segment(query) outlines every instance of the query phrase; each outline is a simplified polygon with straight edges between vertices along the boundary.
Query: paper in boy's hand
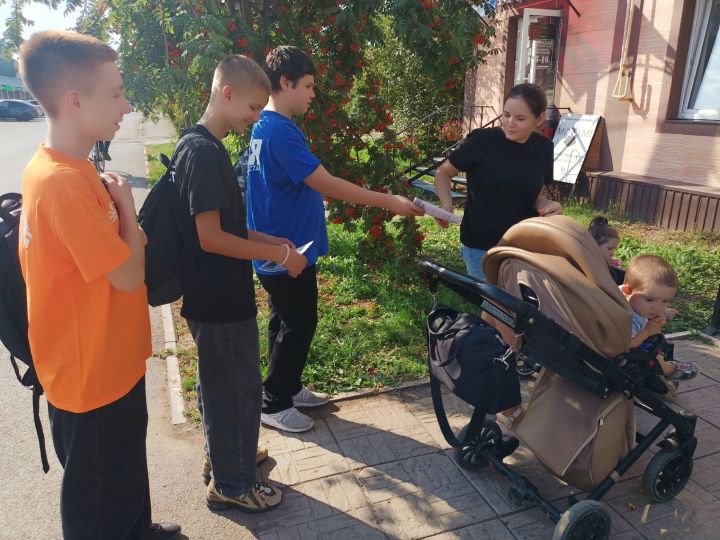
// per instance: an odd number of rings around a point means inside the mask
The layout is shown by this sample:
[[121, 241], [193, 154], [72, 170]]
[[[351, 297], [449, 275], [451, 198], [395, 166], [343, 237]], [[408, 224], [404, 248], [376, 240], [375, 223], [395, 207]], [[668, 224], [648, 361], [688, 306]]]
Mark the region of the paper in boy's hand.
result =
[[413, 204], [424, 209], [427, 215], [456, 224], [460, 224], [462, 219], [458, 216], [426, 201], [418, 198], [414, 198]]
[[[280, 265], [273, 261], [269, 260], [259, 268], [262, 270], [268, 272], [277, 272], [286, 271], [285, 267]], [[297, 248], [297, 252], [301, 254], [305, 253], [313, 243], [312, 240]]]

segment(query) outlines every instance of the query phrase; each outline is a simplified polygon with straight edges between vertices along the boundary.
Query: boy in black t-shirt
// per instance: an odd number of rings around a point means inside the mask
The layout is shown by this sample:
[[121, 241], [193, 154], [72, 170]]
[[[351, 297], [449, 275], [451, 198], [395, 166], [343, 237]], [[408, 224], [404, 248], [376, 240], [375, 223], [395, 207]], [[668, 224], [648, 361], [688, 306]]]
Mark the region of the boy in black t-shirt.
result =
[[221, 141], [228, 131], [243, 132], [255, 121], [268, 100], [270, 83], [263, 71], [254, 61], [239, 55], [225, 57], [215, 70], [209, 104], [198, 124], [190, 128], [196, 135], [178, 150], [176, 165], [181, 193], [195, 224], [197, 233], [193, 254], [183, 270], [183, 304], [181, 314], [186, 319], [198, 349], [197, 398], [203, 422], [207, 453], [203, 474], [208, 486], [206, 501], [210, 509], [233, 508], [253, 513], [271, 509], [281, 503], [281, 493], [278, 488], [256, 480], [256, 462], [267, 454], [257, 449], [262, 385], [251, 259], [270, 259], [285, 267], [291, 277], [295, 277], [305, 268], [306, 260], [289, 240], [247, 230], [243, 200], [229, 156]]

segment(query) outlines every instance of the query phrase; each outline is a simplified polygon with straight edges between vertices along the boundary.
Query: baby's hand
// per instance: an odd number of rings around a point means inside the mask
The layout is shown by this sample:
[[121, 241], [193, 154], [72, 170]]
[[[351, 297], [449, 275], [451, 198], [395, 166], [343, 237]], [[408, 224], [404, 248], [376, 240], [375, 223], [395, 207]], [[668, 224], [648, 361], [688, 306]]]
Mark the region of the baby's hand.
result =
[[662, 315], [654, 318], [649, 319], [646, 328], [650, 335], [660, 334], [663, 327], [666, 323], [666, 319]]
[[664, 316], [666, 320], [671, 320], [680, 312], [676, 309], [672, 308], [667, 308], [664, 313]]

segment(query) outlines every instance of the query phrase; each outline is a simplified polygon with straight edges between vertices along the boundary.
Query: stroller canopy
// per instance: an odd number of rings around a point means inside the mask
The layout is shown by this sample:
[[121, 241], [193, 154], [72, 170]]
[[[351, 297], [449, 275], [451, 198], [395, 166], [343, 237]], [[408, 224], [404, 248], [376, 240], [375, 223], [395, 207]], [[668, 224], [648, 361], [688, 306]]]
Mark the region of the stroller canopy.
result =
[[515, 296], [521, 297], [523, 287], [528, 287], [537, 293], [541, 310], [568, 331], [578, 336], [588, 345], [607, 358], [612, 358], [628, 350], [630, 341], [631, 311], [629, 304], [613, 281], [600, 248], [583, 226], [565, 215], [525, 220], [509, 229], [498, 246], [489, 251], [483, 263], [488, 282], [503, 287]]

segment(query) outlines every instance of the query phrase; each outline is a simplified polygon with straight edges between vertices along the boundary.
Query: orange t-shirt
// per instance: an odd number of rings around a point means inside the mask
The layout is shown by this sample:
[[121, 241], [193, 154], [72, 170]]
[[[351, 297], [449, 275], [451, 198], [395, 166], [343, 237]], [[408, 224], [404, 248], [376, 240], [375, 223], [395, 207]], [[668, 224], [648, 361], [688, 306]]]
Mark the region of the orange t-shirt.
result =
[[22, 184], [23, 208], [21, 217], [19, 250], [21, 266], [27, 287], [29, 339], [37, 374], [49, 401], [57, 408], [77, 413], [90, 411], [117, 400], [129, 392], [145, 373], [145, 361], [151, 354], [150, 328], [145, 285], [130, 293], [123, 292], [112, 287], [104, 275], [130, 258], [130, 247], [121, 239], [119, 218], [113, 202], [91, 163], [74, 159], [42, 145], [25, 169]]

